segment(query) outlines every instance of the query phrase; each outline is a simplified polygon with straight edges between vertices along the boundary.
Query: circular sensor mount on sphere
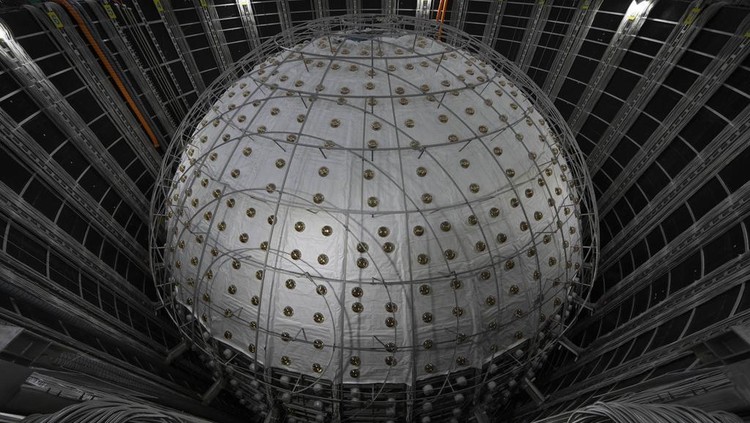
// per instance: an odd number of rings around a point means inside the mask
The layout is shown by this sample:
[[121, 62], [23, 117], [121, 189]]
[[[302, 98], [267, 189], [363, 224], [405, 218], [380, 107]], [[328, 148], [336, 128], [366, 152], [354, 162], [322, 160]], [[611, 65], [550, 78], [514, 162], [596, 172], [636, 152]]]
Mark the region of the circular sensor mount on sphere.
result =
[[152, 259], [163, 300], [183, 335], [201, 352], [216, 378], [223, 377], [243, 404], [258, 413], [275, 413], [291, 421], [345, 421], [365, 414], [412, 421], [467, 418], [476, 406], [496, 412], [542, 364], [588, 297], [597, 262], [597, 222], [589, 178], [571, 132], [545, 95], [514, 64], [460, 31], [432, 23], [412, 18], [357, 15], [314, 21], [278, 35], [235, 64], [207, 90], [180, 126], [169, 149], [153, 201]]

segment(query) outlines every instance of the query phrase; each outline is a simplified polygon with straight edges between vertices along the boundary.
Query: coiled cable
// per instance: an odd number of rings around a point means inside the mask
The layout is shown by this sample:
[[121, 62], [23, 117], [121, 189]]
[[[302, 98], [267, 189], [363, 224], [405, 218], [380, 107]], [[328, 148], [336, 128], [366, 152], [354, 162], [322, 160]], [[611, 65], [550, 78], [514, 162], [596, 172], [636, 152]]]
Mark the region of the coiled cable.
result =
[[733, 414], [721, 411], [708, 412], [695, 408], [672, 404], [645, 404], [614, 402], [598, 402], [572, 412], [567, 420], [567, 423], [743, 423], [742, 419]]
[[83, 402], [66, 407], [53, 414], [37, 415], [31, 415], [21, 421], [25, 423], [185, 423], [189, 422], [193, 423], [206, 422], [206, 420], [173, 412], [158, 409], [150, 405], [117, 399], [97, 399]]

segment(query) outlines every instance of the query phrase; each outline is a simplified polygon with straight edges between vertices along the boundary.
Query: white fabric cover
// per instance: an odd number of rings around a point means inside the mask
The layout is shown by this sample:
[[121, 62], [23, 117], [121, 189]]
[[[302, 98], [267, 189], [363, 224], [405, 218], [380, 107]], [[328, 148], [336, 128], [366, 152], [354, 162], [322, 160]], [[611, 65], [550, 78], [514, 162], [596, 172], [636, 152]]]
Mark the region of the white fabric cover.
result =
[[[338, 36], [317, 39], [267, 60], [227, 89], [194, 133], [175, 178], [167, 260], [181, 286], [177, 299], [191, 309], [212, 336], [266, 365], [345, 382], [394, 382], [411, 384], [414, 378], [429, 377], [424, 365], [433, 364], [435, 375], [481, 364], [525, 338], [536, 338], [541, 318], [554, 315], [580, 262], [577, 210], [568, 182], [572, 177], [542, 117], [506, 77], [462, 51], [437, 41], [415, 37], [357, 39]], [[360, 241], [370, 246], [366, 253], [356, 251]], [[364, 305], [361, 314], [352, 310], [355, 301]], [[385, 311], [388, 301], [399, 307], [392, 313]], [[418, 262], [420, 253], [430, 257], [427, 265]], [[362, 298], [351, 295], [354, 287], [362, 288]], [[428, 324], [421, 318], [426, 311], [434, 316]], [[319, 205], [312, 200], [318, 192], [325, 197]], [[331, 236], [323, 236], [322, 226], [333, 228]], [[448, 248], [456, 253], [451, 261], [443, 254]], [[367, 268], [357, 267], [358, 258], [367, 259]], [[429, 295], [420, 294], [422, 284], [431, 287]], [[395, 327], [386, 326], [388, 316], [397, 319]], [[372, 180], [362, 177], [367, 169], [375, 172]], [[349, 363], [352, 356], [361, 358], [359, 367]], [[387, 241], [395, 247], [391, 253], [382, 249]], [[440, 222], [450, 222], [451, 230], [442, 231]], [[462, 281], [459, 290], [450, 286], [453, 279]], [[315, 312], [325, 317], [320, 324], [313, 320]], [[387, 237], [377, 234], [381, 226], [389, 230]], [[385, 350], [389, 342], [397, 346], [395, 353]], [[326, 287], [325, 296], [316, 293], [316, 286]], [[295, 222], [304, 222], [303, 231], [295, 231]], [[294, 290], [285, 287], [288, 279], [295, 280]], [[326, 265], [318, 262], [320, 253], [328, 257]], [[422, 346], [427, 339], [435, 344], [430, 350]], [[392, 367], [385, 363], [390, 355], [397, 361]], [[418, 225], [425, 229], [421, 237], [414, 234]], [[487, 245], [483, 252], [476, 249], [477, 241]], [[418, 176], [417, 167], [425, 167], [426, 176]], [[301, 252], [301, 259], [292, 259], [292, 250]], [[284, 314], [285, 306], [294, 309], [291, 317]], [[377, 198], [377, 206], [367, 205], [370, 197]], [[423, 194], [431, 194], [432, 202], [423, 202]], [[360, 369], [359, 378], [352, 378], [351, 370]], [[318, 174], [321, 167], [329, 169], [326, 177]], [[452, 312], [457, 306], [464, 312], [458, 317]], [[500, 210], [499, 216], [491, 217], [492, 207]], [[322, 350], [314, 346], [315, 339], [323, 342]]]

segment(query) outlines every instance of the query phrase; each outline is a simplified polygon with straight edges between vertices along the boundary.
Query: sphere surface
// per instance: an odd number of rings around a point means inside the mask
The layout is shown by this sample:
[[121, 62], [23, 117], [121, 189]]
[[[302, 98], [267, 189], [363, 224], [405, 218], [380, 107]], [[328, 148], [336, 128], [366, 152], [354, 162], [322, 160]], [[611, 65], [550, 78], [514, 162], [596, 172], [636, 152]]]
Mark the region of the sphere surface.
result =
[[227, 87], [195, 128], [178, 159], [167, 206], [168, 249], [164, 260], [177, 284], [175, 299], [201, 326], [204, 340], [247, 356], [252, 363], [285, 373], [279, 383], [286, 386], [296, 376], [342, 384], [415, 384], [439, 375], [453, 377], [450, 401], [463, 402], [462, 390], [490, 382], [487, 366], [495, 357], [512, 352], [519, 363], [530, 360], [534, 349], [567, 302], [568, 292], [581, 267], [580, 191], [547, 120], [509, 77], [462, 49], [421, 34], [356, 33], [319, 36], [267, 58]]

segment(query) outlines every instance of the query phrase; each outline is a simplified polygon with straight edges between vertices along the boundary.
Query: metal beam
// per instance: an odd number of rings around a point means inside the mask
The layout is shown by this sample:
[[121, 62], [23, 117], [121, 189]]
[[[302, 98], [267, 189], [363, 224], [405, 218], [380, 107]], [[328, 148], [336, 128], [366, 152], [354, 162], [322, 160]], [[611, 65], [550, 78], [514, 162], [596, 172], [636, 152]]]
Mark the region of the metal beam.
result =
[[140, 162], [151, 176], [156, 177], [161, 163], [161, 158], [154, 147], [141, 126], [134, 117], [131, 111], [127, 108], [113, 85], [106, 82], [110, 79], [104, 72], [94, 56], [90, 51], [87, 44], [79, 35], [64, 9], [60, 5], [49, 3], [45, 6], [57, 14], [63, 25], [59, 32], [47, 15], [39, 8], [31, 6], [25, 6], [34, 16], [40, 24], [53, 34], [60, 34], [59, 44], [91, 92], [107, 115], [123, 136], [124, 141], [128, 144]]
[[397, 0], [381, 0], [381, 8], [384, 14], [389, 15], [396, 15], [397, 13], [398, 7]]
[[[597, 140], [596, 145], [587, 158], [587, 163], [591, 174], [595, 174], [609, 157], [623, 135], [636, 119], [639, 111], [643, 110], [656, 91], [679, 61], [682, 56], [704, 25], [723, 5], [715, 4], [709, 6], [695, 18], [695, 10], [700, 10], [697, 6], [702, 0], [696, 0], [691, 4], [651, 62], [645, 71], [642, 78], [632, 91], [615, 117], [611, 121], [603, 135]], [[685, 24], [689, 20], [690, 24]]]
[[544, 403], [546, 399], [546, 397], [535, 385], [532, 381], [525, 377], [524, 378], [522, 384], [524, 390], [534, 402], [535, 404], [540, 405]]
[[722, 85], [728, 76], [739, 66], [750, 51], [750, 37], [746, 37], [745, 33], [750, 30], [750, 16], [747, 16], [739, 27], [737, 32], [722, 48], [713, 60], [667, 116], [610, 186], [599, 198], [599, 212], [603, 215], [609, 212], [625, 191], [640, 177], [642, 173], [670, 143], [707, 101]]
[[[161, 99], [159, 94], [134, 50], [121, 28], [117, 23], [117, 16], [114, 10], [107, 1], [100, 3], [95, 0], [86, 0], [90, 9], [94, 11], [100, 27], [104, 30], [104, 34], [97, 32], [97, 25], [90, 28], [102, 39], [108, 39], [114, 51], [108, 50], [106, 44], [103, 49], [112, 55], [117, 54], [125, 66], [129, 76], [139, 87], [143, 99], [148, 102], [165, 131], [161, 133], [163, 139], [169, 137], [176, 127], [175, 117], [171, 115], [169, 110], [164, 107], [165, 101]], [[143, 100], [137, 96], [132, 99], [138, 103], [143, 104]], [[123, 78], [124, 84], [129, 85], [129, 78]], [[85, 10], [81, 10], [81, 16], [87, 16]], [[94, 20], [89, 15], [89, 20]], [[154, 129], [159, 129], [155, 124]]]
[[[563, 374], [580, 367], [596, 359], [607, 352], [616, 348], [641, 334], [659, 326], [670, 320], [707, 302], [719, 295], [745, 283], [750, 275], [750, 258], [747, 254], [736, 258], [724, 264], [691, 285], [690, 289], [682, 290], [625, 323], [619, 326], [609, 333], [600, 336], [581, 353], [582, 359], [572, 365], [559, 369], [559, 374]], [[603, 317], [605, 312], [596, 312], [587, 322], [597, 322]]]
[[[164, 352], [165, 348], [163, 344], [156, 342], [145, 334], [136, 330], [131, 326], [123, 321], [117, 319], [80, 297], [73, 294], [52, 280], [31, 270], [28, 266], [11, 256], [7, 252], [0, 250], [0, 262], [3, 266], [0, 270], [0, 274], [5, 282], [0, 282], [0, 291], [5, 295], [11, 296], [15, 292], [23, 291], [25, 296], [36, 298], [55, 310], [59, 310], [59, 314], [72, 316], [71, 322], [84, 322], [94, 331], [105, 335], [109, 338], [115, 337], [122, 338], [122, 344], [128, 344], [130, 348], [141, 349], [147, 346], [150, 351], [159, 351]], [[117, 295], [122, 300], [131, 303], [128, 298]]]
[[330, 9], [328, 3], [328, 1], [324, 0], [313, 0], [313, 10], [315, 14], [315, 19], [319, 19], [330, 16]]
[[493, 46], [497, 39], [501, 20], [504, 14], [507, 1], [492, 1], [490, 4], [484, 31], [482, 37], [482, 43], [484, 44]]
[[262, 44], [258, 30], [254, 12], [249, 0], [237, 0], [237, 5], [240, 17], [242, 21], [244, 29], [251, 51], [257, 48]]
[[453, 5], [451, 13], [451, 18], [449, 24], [459, 29], [463, 29], [465, 24], [466, 18], [466, 13], [468, 4], [467, 0], [453, 0]]
[[672, 181], [669, 189], [663, 190], [652, 199], [638, 215], [638, 219], [634, 219], [618, 232], [608, 244], [602, 248], [600, 268], [604, 270], [618, 262], [622, 255], [638, 241], [642, 239], [672, 211], [684, 203], [685, 199], [692, 193], [696, 192], [706, 181], [714, 176], [728, 163], [742, 152], [742, 147], [750, 144], [750, 106], [748, 106], [729, 123], [706, 147], [699, 156], [695, 157]]
[[660, 0], [654, 0], [647, 2], [633, 2], [620, 23], [613, 37], [603, 55], [598, 62], [593, 74], [568, 120], [569, 125], [573, 133], [577, 135], [591, 111], [601, 96], [603, 91], [616, 71], [620, 66], [622, 60], [644, 23], [651, 9]]
[[223, 378], [218, 378], [201, 397], [201, 403], [204, 405], [208, 405], [217, 397], [224, 387], [225, 381]]
[[577, 359], [583, 351], [583, 348], [576, 345], [566, 336], [562, 336], [562, 337], [558, 339], [558, 343], [570, 352], [575, 355]]
[[94, 227], [113, 245], [120, 251], [127, 256], [144, 271], [150, 272], [148, 251], [114, 220], [112, 216], [84, 189], [19, 125], [3, 110], [0, 110], [0, 129], [5, 135], [3, 145], [7, 148], [39, 179], [43, 181], [59, 195], [72, 208], [89, 219], [88, 223]]
[[[732, 330], [733, 326], [750, 324], [750, 311], [747, 310], [681, 339], [673, 343], [660, 347], [641, 355], [634, 359], [586, 378], [584, 382], [577, 383], [555, 392], [542, 407], [548, 408], [573, 399], [580, 398], [587, 393], [591, 393], [613, 384], [616, 381], [621, 381], [638, 375], [670, 362], [689, 353], [691, 348]], [[519, 414], [526, 412], [528, 408], [524, 407]], [[538, 407], [534, 412], [539, 412]]]
[[569, 26], [564, 39], [559, 50], [559, 56], [555, 61], [556, 64], [555, 68], [550, 70], [549, 75], [542, 88], [554, 102], [565, 80], [565, 76], [569, 74], [570, 70], [578, 52], [582, 45], [590, 28], [595, 16], [604, 0], [583, 0], [582, 4], [573, 17], [572, 22]]
[[552, 1], [537, 0], [532, 10], [531, 17], [527, 23], [527, 27], [525, 29], [525, 33], [516, 62], [523, 71], [527, 73], [531, 62], [546, 24], [552, 7]]
[[87, 249], [82, 247], [80, 243], [26, 202], [3, 183], [0, 183], [0, 209], [10, 218], [31, 233], [43, 244], [51, 247], [58, 253], [85, 271], [96, 280], [107, 281], [107, 286], [124, 298], [132, 300], [132, 306], [143, 314], [150, 315], [154, 313], [153, 305], [150, 299], [142, 292], [138, 290], [122, 276]]
[[186, 339], [181, 342], [171, 349], [168, 352], [165, 362], [168, 364], [170, 364], [185, 353], [188, 349], [188, 345]]
[[222, 73], [230, 66], [233, 61], [223, 32], [220, 24], [220, 20], [212, 0], [193, 0], [193, 6], [199, 18], [209, 43], [210, 48], [217, 64], [219, 72]]
[[293, 24], [290, 11], [289, 0], [276, 0], [277, 7], [279, 15], [282, 32], [288, 30], [292, 28]]
[[[195, 393], [178, 383], [160, 376], [105, 352], [99, 350], [72, 337], [42, 325], [22, 315], [0, 307], [0, 320], [21, 327], [26, 331], [46, 341], [52, 342], [55, 348], [64, 353], [60, 358], [70, 358], [84, 361], [82, 366], [77, 366], [76, 370], [101, 379], [102, 375], [111, 376], [110, 383], [123, 383], [122, 376], [127, 375], [127, 381], [136, 381], [137, 385], [148, 393], [160, 395], [160, 400], [169, 402], [173, 404], [177, 401], [182, 401], [183, 407], [189, 404], [195, 409], [195, 404], [199, 399]], [[129, 350], [137, 351], [144, 358], [158, 362], [159, 355], [142, 347], [138, 348], [134, 345], [127, 345], [124, 337], [114, 337], [102, 331], [99, 335], [111, 341], [114, 345], [127, 346]], [[196, 381], [193, 377], [177, 369], [171, 369], [176, 374], [184, 380]], [[58, 317], [72, 323], [77, 317], [60, 312]], [[65, 370], [73, 370], [63, 360], [58, 363]], [[126, 388], [132, 388], [136, 386], [129, 382]], [[0, 285], [4, 284], [4, 279], [0, 279]], [[203, 410], [205, 416], [209, 410]], [[4, 270], [0, 268], [0, 274]], [[19, 294], [24, 291], [20, 289]]]
[[722, 234], [717, 228], [729, 228], [750, 213], [750, 182], [742, 186], [732, 195], [727, 197], [665, 247], [654, 255], [647, 261], [608, 290], [598, 301], [601, 306], [597, 308], [596, 315], [604, 314], [649, 284], [657, 277], [666, 272], [682, 258], [687, 256], [696, 251], [718, 236]]
[[432, 8], [432, 4], [433, 0], [416, 0], [416, 6], [415, 17], [422, 19], [430, 19], [431, 12]]
[[358, 14], [362, 13], [362, 0], [346, 0], [347, 15], [348, 14]]
[[131, 207], [141, 220], [147, 221], [150, 203], [131, 179], [127, 177], [110, 152], [105, 149], [96, 136], [38, 66], [16, 42], [0, 42], [0, 62], [26, 87], [25, 91], [31, 96], [45, 113], [76, 146], [92, 165], [97, 170]]
[[[154, 0], [154, 4], [164, 26], [179, 58], [185, 67], [187, 75], [196, 92], [199, 94], [205, 90], [206, 86], [200, 74], [200, 70], [197, 65], [193, 57], [192, 53], [174, 13], [170, 0]], [[141, 18], [143, 22], [147, 22], [138, 2], [135, 1], [131, 3]], [[150, 26], [146, 23], [145, 27], [148, 33], [153, 36]], [[151, 40], [156, 44], [158, 44], [155, 37]]]

